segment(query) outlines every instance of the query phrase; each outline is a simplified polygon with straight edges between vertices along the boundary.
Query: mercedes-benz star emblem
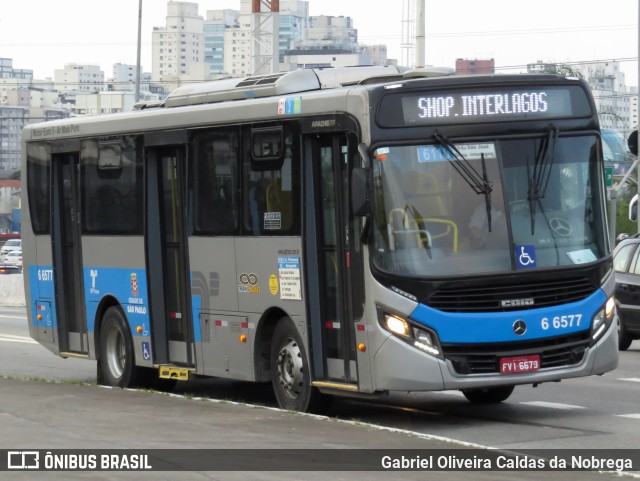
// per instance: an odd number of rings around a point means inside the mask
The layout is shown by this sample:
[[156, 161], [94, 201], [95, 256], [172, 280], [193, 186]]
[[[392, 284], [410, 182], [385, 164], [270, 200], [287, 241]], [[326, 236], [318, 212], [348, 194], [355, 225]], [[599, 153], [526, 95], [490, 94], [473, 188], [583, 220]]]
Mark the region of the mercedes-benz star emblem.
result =
[[569, 236], [572, 232], [572, 228], [569, 222], [563, 219], [555, 217], [549, 220], [549, 224], [551, 228], [554, 232], [560, 236], [564, 237]]
[[522, 320], [517, 320], [513, 325], [513, 330], [515, 334], [520, 336], [524, 334], [526, 332], [527, 328], [526, 323]]

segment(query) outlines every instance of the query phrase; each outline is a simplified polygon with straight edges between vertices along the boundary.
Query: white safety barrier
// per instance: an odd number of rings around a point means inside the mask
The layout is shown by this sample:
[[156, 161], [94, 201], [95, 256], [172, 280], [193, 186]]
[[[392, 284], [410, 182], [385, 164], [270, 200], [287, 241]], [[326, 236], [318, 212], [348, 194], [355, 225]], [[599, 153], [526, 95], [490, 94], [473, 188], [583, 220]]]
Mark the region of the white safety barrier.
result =
[[26, 306], [23, 279], [23, 274], [0, 274], [0, 306]]

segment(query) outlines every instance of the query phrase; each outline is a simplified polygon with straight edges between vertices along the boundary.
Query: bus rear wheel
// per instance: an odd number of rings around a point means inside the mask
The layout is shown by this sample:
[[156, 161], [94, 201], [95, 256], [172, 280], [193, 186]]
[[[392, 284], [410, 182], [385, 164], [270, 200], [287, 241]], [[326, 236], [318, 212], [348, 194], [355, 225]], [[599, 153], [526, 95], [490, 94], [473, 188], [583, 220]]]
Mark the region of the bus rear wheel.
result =
[[273, 389], [279, 406], [283, 409], [305, 412], [321, 412], [327, 405], [328, 399], [311, 385], [311, 375], [305, 349], [297, 330], [289, 317], [283, 317], [278, 323], [274, 331], [271, 343], [271, 375]]
[[100, 331], [100, 348], [98, 366], [98, 383], [105, 385], [124, 388], [135, 386], [138, 371], [135, 366], [135, 360], [132, 340], [125, 317], [120, 309], [116, 307], [109, 307], [104, 315]]
[[470, 402], [478, 404], [491, 404], [503, 402], [510, 397], [514, 390], [515, 386], [504, 386], [475, 389], [466, 389], [461, 391]]

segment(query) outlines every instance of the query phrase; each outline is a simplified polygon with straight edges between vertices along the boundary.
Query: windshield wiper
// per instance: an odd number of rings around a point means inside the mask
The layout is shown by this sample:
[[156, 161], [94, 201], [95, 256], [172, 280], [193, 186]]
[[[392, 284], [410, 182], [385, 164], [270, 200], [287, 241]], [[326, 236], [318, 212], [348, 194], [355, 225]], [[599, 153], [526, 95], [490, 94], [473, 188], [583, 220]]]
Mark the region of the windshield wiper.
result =
[[436, 131], [433, 136], [439, 144], [446, 149], [448, 153], [452, 156], [452, 166], [477, 195], [483, 194], [485, 197], [485, 202], [487, 215], [488, 229], [491, 233], [491, 222], [492, 224], [491, 213], [492, 207], [491, 200], [492, 184], [488, 179], [485, 159], [484, 154], [481, 154], [482, 175], [480, 174], [451, 141], [444, 135]]
[[[541, 204], [540, 201], [545, 196], [555, 159], [555, 148], [559, 132], [559, 129], [553, 124], [549, 124], [547, 136], [542, 139], [536, 158], [535, 164], [532, 172], [527, 158], [528, 188], [528, 198], [531, 222], [531, 235], [535, 234], [536, 204]], [[550, 155], [550, 160], [546, 160]]]

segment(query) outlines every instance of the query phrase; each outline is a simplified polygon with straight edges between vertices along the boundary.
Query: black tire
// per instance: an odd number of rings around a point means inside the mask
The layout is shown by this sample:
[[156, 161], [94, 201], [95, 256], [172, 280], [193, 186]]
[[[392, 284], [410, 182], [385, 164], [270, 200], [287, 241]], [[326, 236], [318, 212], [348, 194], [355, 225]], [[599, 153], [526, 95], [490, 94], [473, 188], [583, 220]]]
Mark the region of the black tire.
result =
[[133, 387], [137, 385], [140, 369], [135, 367], [135, 359], [132, 338], [124, 315], [119, 307], [109, 307], [104, 315], [100, 329], [98, 371], [98, 382], [104, 385], [125, 388]]
[[619, 318], [618, 329], [618, 347], [620, 351], [626, 351], [630, 346], [633, 340], [633, 339], [629, 334], [624, 326], [621, 318]]
[[274, 331], [271, 343], [271, 352], [270, 356], [272, 385], [279, 407], [283, 409], [304, 412], [313, 412], [318, 413], [323, 412], [328, 408], [329, 397], [324, 395], [311, 385], [311, 375], [306, 350], [292, 321], [287, 317], [283, 317], [278, 323]]
[[461, 391], [469, 401], [476, 404], [493, 404], [502, 402], [509, 398], [512, 393], [513, 393], [515, 386], [504, 386], [475, 389], [466, 389]]

